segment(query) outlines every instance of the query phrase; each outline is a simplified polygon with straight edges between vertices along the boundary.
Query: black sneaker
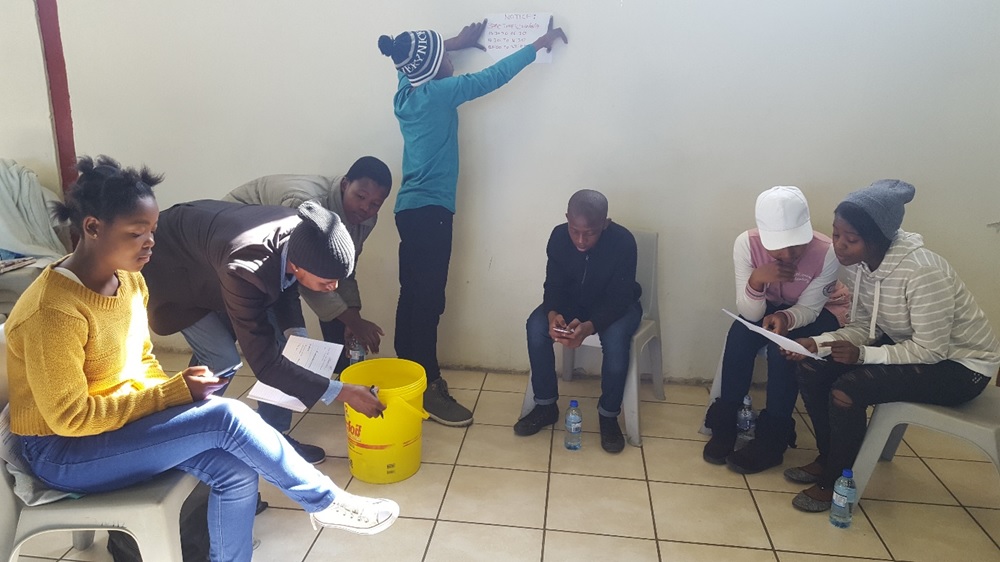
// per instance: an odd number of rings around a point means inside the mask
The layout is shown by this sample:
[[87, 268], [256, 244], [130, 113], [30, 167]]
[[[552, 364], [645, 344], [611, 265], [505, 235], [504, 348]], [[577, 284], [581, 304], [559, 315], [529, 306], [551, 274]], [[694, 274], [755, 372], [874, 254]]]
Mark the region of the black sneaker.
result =
[[559, 419], [559, 409], [557, 404], [553, 403], [548, 405], [537, 405], [526, 415], [517, 422], [513, 427], [515, 434], [521, 436], [528, 436], [536, 434], [544, 427], [556, 423]]
[[610, 417], [599, 415], [600, 430], [601, 438], [601, 446], [606, 452], [613, 453], [620, 453], [624, 448], [625, 440], [618, 423], [617, 417]]
[[282, 434], [297, 453], [304, 459], [311, 464], [316, 465], [323, 463], [326, 458], [325, 450], [318, 446], [302, 443], [291, 437], [287, 434]]
[[269, 507], [269, 503], [263, 500], [259, 491], [257, 497], [257, 505], [255, 515], [258, 515], [264, 511]]
[[463, 427], [471, 425], [473, 421], [472, 412], [460, 404], [450, 395], [446, 381], [440, 378], [428, 384], [423, 399], [424, 408], [431, 419], [443, 425], [454, 427]]

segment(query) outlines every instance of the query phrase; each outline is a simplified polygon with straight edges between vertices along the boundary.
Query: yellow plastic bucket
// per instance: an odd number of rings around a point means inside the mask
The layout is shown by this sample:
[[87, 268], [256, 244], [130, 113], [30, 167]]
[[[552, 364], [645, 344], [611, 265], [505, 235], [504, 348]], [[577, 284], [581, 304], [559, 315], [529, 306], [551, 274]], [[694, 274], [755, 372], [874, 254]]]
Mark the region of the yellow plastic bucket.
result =
[[417, 472], [421, 463], [422, 421], [429, 416], [423, 408], [423, 394], [427, 384], [423, 366], [409, 360], [390, 358], [364, 360], [343, 370], [340, 378], [342, 382], [369, 386], [374, 385], [379, 388], [378, 397], [386, 406], [382, 417], [369, 418], [345, 404], [349, 462], [352, 475], [365, 482], [379, 484], [402, 481]]

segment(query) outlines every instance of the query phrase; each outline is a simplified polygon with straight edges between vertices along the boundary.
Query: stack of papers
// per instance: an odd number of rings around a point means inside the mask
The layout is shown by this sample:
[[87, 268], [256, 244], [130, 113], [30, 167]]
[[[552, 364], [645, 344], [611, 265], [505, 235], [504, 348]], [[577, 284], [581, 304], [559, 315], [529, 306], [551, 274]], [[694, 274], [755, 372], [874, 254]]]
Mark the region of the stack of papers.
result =
[[[343, 345], [296, 336], [291, 336], [284, 347], [282, 355], [287, 359], [304, 368], [326, 378], [331, 378], [343, 350]], [[285, 393], [278, 389], [258, 381], [250, 390], [247, 397], [260, 401], [266, 402], [298, 412], [303, 412], [308, 408], [298, 399]]]

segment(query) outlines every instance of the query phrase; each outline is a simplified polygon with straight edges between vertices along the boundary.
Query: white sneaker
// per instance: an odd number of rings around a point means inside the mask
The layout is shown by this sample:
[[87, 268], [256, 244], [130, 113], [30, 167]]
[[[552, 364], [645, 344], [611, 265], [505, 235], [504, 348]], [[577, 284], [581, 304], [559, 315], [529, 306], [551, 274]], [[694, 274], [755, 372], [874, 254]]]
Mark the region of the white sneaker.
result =
[[339, 492], [334, 502], [328, 507], [322, 511], [310, 514], [311, 521], [314, 529], [318, 526], [344, 530], [365, 535], [376, 534], [390, 527], [399, 515], [399, 507], [397, 503], [389, 499], [371, 498], [351, 494], [346, 492]]

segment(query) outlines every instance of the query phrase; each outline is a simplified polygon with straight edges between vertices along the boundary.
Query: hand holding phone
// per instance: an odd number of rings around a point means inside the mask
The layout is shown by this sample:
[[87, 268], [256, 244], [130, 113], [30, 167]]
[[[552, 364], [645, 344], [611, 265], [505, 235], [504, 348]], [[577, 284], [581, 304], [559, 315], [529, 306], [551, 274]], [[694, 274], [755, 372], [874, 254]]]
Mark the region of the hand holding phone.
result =
[[563, 327], [555, 326], [552, 330], [558, 333], [567, 335], [571, 335], [575, 332], [573, 330], [568, 328], [569, 327]]

